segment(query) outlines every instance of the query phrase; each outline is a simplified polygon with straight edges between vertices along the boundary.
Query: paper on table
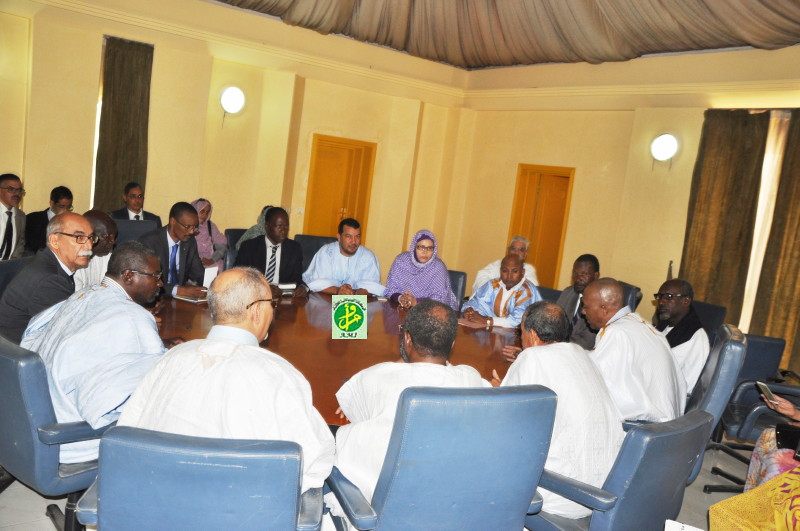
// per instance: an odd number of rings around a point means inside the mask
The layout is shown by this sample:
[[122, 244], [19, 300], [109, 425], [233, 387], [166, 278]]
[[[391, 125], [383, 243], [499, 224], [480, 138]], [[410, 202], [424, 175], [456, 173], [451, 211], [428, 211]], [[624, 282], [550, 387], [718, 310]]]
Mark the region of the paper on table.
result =
[[203, 286], [207, 288], [210, 287], [211, 282], [214, 280], [218, 273], [218, 266], [211, 266], [213, 267], [206, 268], [204, 273]]

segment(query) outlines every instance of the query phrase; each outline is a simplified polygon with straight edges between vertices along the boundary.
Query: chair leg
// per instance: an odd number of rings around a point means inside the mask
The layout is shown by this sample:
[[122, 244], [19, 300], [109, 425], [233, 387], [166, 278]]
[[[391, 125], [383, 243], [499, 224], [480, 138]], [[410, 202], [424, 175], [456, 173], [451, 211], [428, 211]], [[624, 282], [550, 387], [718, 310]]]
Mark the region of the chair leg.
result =
[[84, 491], [69, 493], [65, 507], [65, 511], [63, 514], [57, 504], [47, 505], [46, 514], [50, 519], [58, 531], [82, 531], [86, 528], [78, 522], [76, 512], [77, 504]]
[[717, 475], [734, 483], [738, 485], [744, 485], [745, 481], [738, 477], [726, 472], [718, 467], [712, 467], [711, 472], [713, 475]]
[[9, 486], [15, 481], [14, 477], [9, 473], [2, 467], [0, 467], [0, 494]]
[[705, 485], [703, 488], [704, 493], [724, 492], [727, 493], [743, 493], [743, 486], [739, 485]]
[[[736, 451], [737, 448], [732, 448], [730, 444], [724, 443], [712, 443], [708, 445], [707, 449], [719, 450], [728, 455], [736, 459], [745, 464], [749, 465], [751, 459], [742, 455]], [[752, 450], [751, 446], [748, 448], [749, 445], [745, 445], [737, 444], [738, 448], [742, 450]]]

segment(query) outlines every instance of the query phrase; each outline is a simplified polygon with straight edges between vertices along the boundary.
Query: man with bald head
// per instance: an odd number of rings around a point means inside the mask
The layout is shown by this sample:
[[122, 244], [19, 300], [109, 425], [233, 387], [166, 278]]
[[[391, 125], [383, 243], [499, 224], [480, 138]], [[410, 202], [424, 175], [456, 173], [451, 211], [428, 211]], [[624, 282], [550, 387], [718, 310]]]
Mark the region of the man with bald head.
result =
[[114, 247], [118, 233], [117, 225], [108, 214], [100, 210], [89, 210], [82, 215], [89, 220], [98, 239], [93, 246], [93, 255], [87, 267], [77, 270], [74, 276], [75, 284], [75, 292], [93, 285], [100, 284], [107, 270], [111, 252]]
[[[523, 263], [524, 271], [524, 276], [535, 285], [538, 285], [538, 280], [536, 275], [536, 271], [533, 265], [526, 263], [529, 246], [529, 240], [523, 236], [515, 235], [511, 239], [507, 248], [507, 254], [513, 254], [519, 257]], [[498, 278], [500, 274], [501, 259], [498, 259], [477, 272], [471, 291], [473, 295], [485, 284], [496, 278]]]
[[210, 286], [208, 299], [213, 325], [206, 339], [190, 341], [171, 350], [149, 371], [127, 403], [118, 424], [184, 435], [217, 438], [285, 440], [297, 442], [303, 450], [302, 490], [321, 487], [332, 468], [334, 456], [334, 441], [330, 430], [313, 405], [310, 386], [305, 377], [283, 358], [258, 346], [266, 337], [273, 318], [274, 299], [267, 279], [254, 268], [235, 268], [219, 274]]
[[43, 310], [69, 297], [74, 291], [74, 281], [73, 276], [76, 270], [87, 266], [92, 255], [92, 246], [97, 240], [91, 225], [87, 219], [80, 215], [69, 212], [65, 212], [51, 219], [47, 226], [47, 248], [39, 251], [34, 260], [17, 274], [6, 289], [0, 301], [0, 333], [7, 339], [18, 344], [31, 317]]
[[623, 289], [620, 283], [611, 278], [601, 278], [586, 285], [583, 297], [583, 311], [590, 326], [598, 330], [595, 349], [589, 354], [599, 369], [618, 408], [626, 420], [645, 420], [659, 422], [671, 420], [683, 414], [686, 396], [686, 384], [667, 341], [663, 335], [623, 303]]
[[687, 385], [687, 392], [691, 393], [704, 366], [710, 350], [710, 344], [709, 339], [692, 304], [694, 292], [691, 284], [684, 280], [678, 279], [673, 279], [664, 283], [654, 296], [657, 301], [656, 328], [664, 334], [676, 358]]
[[483, 324], [488, 328], [493, 326], [513, 328], [519, 326], [523, 314], [528, 306], [535, 302], [540, 301], [541, 297], [535, 285], [529, 280], [524, 277], [524, 265], [521, 259], [516, 254], [509, 254], [501, 260], [500, 277], [486, 283], [476, 292], [472, 298], [463, 305], [463, 317], [472, 322]]

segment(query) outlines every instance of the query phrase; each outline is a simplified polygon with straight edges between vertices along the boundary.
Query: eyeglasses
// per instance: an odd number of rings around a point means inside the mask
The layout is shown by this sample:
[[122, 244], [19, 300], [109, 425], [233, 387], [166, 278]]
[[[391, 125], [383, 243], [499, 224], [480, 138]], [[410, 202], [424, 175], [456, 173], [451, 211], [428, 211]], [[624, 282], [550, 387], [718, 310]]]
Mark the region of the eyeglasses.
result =
[[687, 297], [687, 295], [667, 293], [657, 293], [653, 294], [653, 295], [656, 300], [666, 299], [664, 300], [670, 301], [674, 299], [685, 297]]
[[83, 244], [89, 241], [93, 244], [95, 244], [99, 241], [99, 237], [93, 234], [89, 235], [79, 234], [73, 234], [62, 232], [54, 232], [54, 234], [58, 234], [75, 238], [77, 244]]
[[268, 299], [259, 299], [252, 302], [246, 306], [246, 309], [248, 309], [255, 304], [261, 302], [271, 302], [271, 304], [273, 308], [277, 308], [278, 306], [279, 301], [276, 299], [270, 298]]
[[163, 273], [164, 272], [160, 271], [156, 273], [149, 273], [136, 270], [130, 270], [131, 273], [133, 273], [147, 276], [155, 278], [158, 281], [162, 279]]
[[416, 248], [417, 251], [426, 252], [430, 252], [434, 250], [434, 246], [431, 246], [417, 245]]
[[26, 194], [26, 190], [24, 188], [20, 188], [8, 186], [4, 187], [0, 187], [0, 189], [4, 190], [10, 193], [21, 193], [19, 194], [24, 195]]
[[176, 222], [180, 225], [186, 230], [190, 232], [197, 232], [198, 230], [198, 225], [187, 225], [180, 222], [176, 220]]
[[72, 212], [74, 208], [72, 205], [66, 206], [61, 205], [57, 203], [56, 202], [53, 206], [54, 209], [63, 210]]

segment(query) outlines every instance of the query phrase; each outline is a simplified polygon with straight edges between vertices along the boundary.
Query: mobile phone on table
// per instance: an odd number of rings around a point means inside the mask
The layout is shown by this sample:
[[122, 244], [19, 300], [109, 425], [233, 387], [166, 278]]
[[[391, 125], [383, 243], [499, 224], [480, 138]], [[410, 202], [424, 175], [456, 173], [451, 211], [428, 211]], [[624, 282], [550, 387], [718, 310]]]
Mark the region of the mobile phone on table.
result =
[[767, 399], [770, 402], [777, 405], [778, 401], [776, 400], [775, 396], [768, 387], [767, 385], [762, 382], [756, 382], [756, 386], [758, 387], [760, 391]]

